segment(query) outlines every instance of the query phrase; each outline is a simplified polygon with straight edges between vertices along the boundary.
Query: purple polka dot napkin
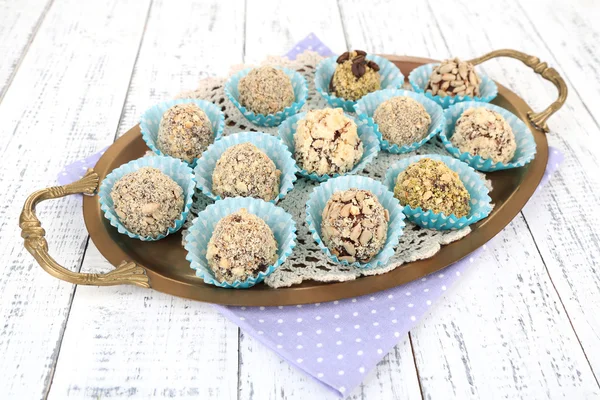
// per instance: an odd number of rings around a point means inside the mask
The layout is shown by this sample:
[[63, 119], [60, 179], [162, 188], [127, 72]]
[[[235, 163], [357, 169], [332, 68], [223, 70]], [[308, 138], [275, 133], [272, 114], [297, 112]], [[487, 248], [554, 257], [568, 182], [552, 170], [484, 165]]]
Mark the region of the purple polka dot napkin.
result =
[[[470, 265], [475, 263], [479, 254], [487, 249], [485, 245], [468, 257], [446, 268], [442, 271], [398, 287], [371, 295], [327, 303], [280, 307], [236, 307], [214, 306], [224, 315], [266, 346], [328, 388], [344, 397], [360, 384], [366, 375], [407, 333], [424, 315], [432, 304], [452, 285]], [[105, 150], [67, 166], [59, 173], [58, 180], [61, 185], [81, 178], [87, 169], [94, 166]], [[313, 50], [324, 56], [333, 54], [312, 32], [285, 55], [291, 59], [308, 49]], [[562, 154], [556, 149], [550, 147], [550, 155], [546, 171], [540, 187], [544, 185], [563, 160]]]

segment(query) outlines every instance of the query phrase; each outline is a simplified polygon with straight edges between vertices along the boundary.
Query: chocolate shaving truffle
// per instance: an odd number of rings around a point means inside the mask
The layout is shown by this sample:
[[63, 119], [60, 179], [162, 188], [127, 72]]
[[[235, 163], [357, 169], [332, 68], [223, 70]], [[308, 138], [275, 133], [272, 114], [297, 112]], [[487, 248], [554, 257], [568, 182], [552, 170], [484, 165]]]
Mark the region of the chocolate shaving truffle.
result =
[[295, 158], [299, 166], [306, 171], [320, 175], [337, 173], [342, 174], [351, 170], [361, 158], [363, 154], [363, 144], [357, 133], [357, 126], [355, 122], [344, 114], [341, 108], [332, 109], [327, 107], [326, 109], [308, 111], [305, 118], [299, 121], [294, 139], [295, 143]]
[[498, 162], [507, 163], [513, 158], [516, 150], [516, 143], [515, 136], [510, 126], [502, 116], [501, 114], [483, 107], [471, 108], [465, 110], [455, 125], [455, 130], [450, 140], [461, 152], [465, 152]]
[[273, 200], [279, 193], [281, 171], [277, 170], [273, 161], [263, 152], [251, 143], [241, 143], [228, 148], [221, 156], [217, 162], [212, 175], [212, 185], [213, 193], [223, 198], [236, 196], [260, 198], [266, 201]]
[[151, 167], [145, 167], [125, 175], [116, 181], [110, 193], [114, 206], [115, 211], [121, 223], [132, 233], [145, 237], [156, 237], [167, 232], [169, 227], [173, 227], [175, 222], [182, 214], [184, 203], [184, 196], [182, 188], [170, 177], [159, 170]]
[[408, 167], [398, 175], [393, 193], [403, 206], [408, 205], [415, 209], [420, 207], [424, 210], [431, 210], [436, 213], [443, 213], [447, 216], [453, 214], [458, 218], [468, 215], [470, 208], [470, 195], [457, 174], [441, 161], [424, 158], [408, 166]]
[[373, 114], [373, 118], [385, 140], [391, 143], [399, 146], [408, 145], [419, 141], [427, 136], [429, 126], [431, 122], [431, 118], [423, 105], [417, 101], [409, 97], [403, 96], [398, 96], [385, 101], [378, 106]]
[[209, 145], [214, 142], [214, 135], [212, 131], [211, 122], [202, 109], [197, 105], [193, 103], [186, 103], [182, 104], [178, 104], [168, 109], [164, 114], [160, 122], [157, 141], [157, 146], [162, 153], [192, 163], [194, 159], [199, 158]]
[[212, 237], [209, 241], [206, 255], [209, 267], [214, 271], [217, 280], [232, 283], [237, 280], [244, 281], [266, 269], [277, 261], [277, 242], [271, 229], [262, 219], [242, 208], [238, 211], [223, 218], [216, 224]]
[[291, 80], [282, 70], [268, 66], [264, 66], [250, 71], [245, 77], [241, 78], [238, 84], [239, 98], [240, 104], [256, 114], [273, 114], [282, 111], [289, 106], [295, 101], [295, 97]]
[[389, 213], [380, 203], [375, 195], [369, 191], [352, 188], [347, 190], [334, 193], [328, 201], [323, 211], [321, 227], [323, 241], [330, 251], [340, 259], [351, 263], [357, 261], [362, 263], [370, 261], [384, 246], [387, 236]]
[[434, 67], [427, 85], [425, 91], [433, 95], [439, 95], [440, 97], [451, 96], [480, 96], [480, 88], [481, 80], [476, 73], [474, 67], [471, 63], [465, 62], [457, 58], [445, 60], [440, 64]]
[[366, 60], [366, 52], [358, 49], [353, 51], [344, 53], [338, 57], [336, 69], [330, 82], [330, 91], [339, 97], [349, 100], [357, 100], [369, 93], [380, 89], [380, 81], [379, 66], [373, 61]]

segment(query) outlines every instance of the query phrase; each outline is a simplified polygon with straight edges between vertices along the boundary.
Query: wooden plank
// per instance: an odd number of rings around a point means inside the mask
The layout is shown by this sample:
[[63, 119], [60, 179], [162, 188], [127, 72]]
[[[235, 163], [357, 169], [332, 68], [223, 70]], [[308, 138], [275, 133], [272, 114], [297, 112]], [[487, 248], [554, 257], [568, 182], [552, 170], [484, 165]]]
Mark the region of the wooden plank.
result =
[[17, 2], [4, 2], [0, 3], [0, 55], [0, 102], [4, 94], [35, 35], [39, 26], [52, 2], [51, 0], [26, 0]]
[[[5, 267], [0, 272], [0, 320], [4, 321], [0, 334], [0, 384], [4, 398], [26, 399], [43, 397], [50, 382], [73, 292], [73, 286], [59, 281], [42, 271], [24, 249], [17, 225], [17, 218], [26, 196], [35, 190], [56, 183], [56, 175], [63, 165], [98, 150], [110, 142], [115, 132], [145, 21], [147, 2], [101, 1], [83, 3], [75, 0], [56, 0], [45, 18], [0, 106], [0, 155], [3, 161], [3, 171], [0, 175], [0, 252]], [[50, 251], [69, 268], [78, 269], [87, 237], [80, 210], [80, 200], [71, 197], [41, 205], [38, 213], [49, 238]]]
[[[209, 305], [143, 289], [126, 287], [102, 288], [78, 286], [74, 299], [49, 398], [130, 398], [171, 397], [213, 399], [237, 399], [238, 329]], [[199, 79], [207, 73], [224, 73], [225, 65], [241, 62], [243, 43], [243, 0], [227, 7], [217, 0], [210, 2], [186, 1], [177, 3], [177, 7], [166, 1], [153, 2], [118, 132], [129, 130], [146, 107], [158, 101], [170, 98], [181, 91], [195, 88]], [[82, 265], [82, 272], [112, 269], [91, 243]]]

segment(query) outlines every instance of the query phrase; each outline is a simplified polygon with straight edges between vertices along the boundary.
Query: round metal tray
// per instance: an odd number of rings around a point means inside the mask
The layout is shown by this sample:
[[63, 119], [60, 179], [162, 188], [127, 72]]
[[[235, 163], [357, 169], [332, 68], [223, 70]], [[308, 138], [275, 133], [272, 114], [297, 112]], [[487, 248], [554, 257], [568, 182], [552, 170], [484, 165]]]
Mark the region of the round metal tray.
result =
[[[84, 196], [83, 209], [85, 223], [91, 238], [104, 257], [118, 268], [106, 274], [80, 274], [66, 270], [53, 260], [44, 248], [45, 240], [35, 226], [35, 203], [50, 198], [83, 192], [93, 194], [99, 182], [116, 167], [142, 156], [148, 149], [141, 137], [138, 125], [129, 130], [106, 151], [92, 170], [82, 180], [62, 187], [45, 189], [54, 193], [34, 193], [25, 205], [20, 221], [27, 248], [47, 271], [58, 278], [80, 284], [94, 285], [134, 284], [178, 296], [222, 305], [275, 306], [329, 301], [368, 294], [394, 287], [435, 272], [463, 258], [498, 234], [519, 212], [536, 189], [544, 173], [548, 157], [548, 145], [543, 129], [548, 116], [562, 105], [560, 97], [551, 107], [559, 105], [548, 112], [537, 123], [543, 127], [538, 131], [529, 118], [535, 121], [536, 115], [520, 97], [498, 83], [498, 97], [492, 103], [507, 109], [524, 121], [533, 133], [537, 146], [537, 157], [529, 164], [522, 168], [493, 172], [486, 175], [492, 180], [494, 190], [490, 193], [495, 207], [489, 217], [472, 226], [472, 232], [461, 240], [445, 246], [434, 257], [401, 266], [386, 274], [362, 277], [351, 282], [322, 283], [309, 281], [289, 288], [274, 289], [262, 284], [246, 290], [223, 289], [202, 283], [185, 258], [185, 251], [181, 245], [181, 233], [171, 235], [161, 241], [147, 242], [132, 239], [119, 233], [104, 217], [96, 195]], [[400, 68], [405, 76], [415, 67], [433, 60], [411, 57], [386, 56]], [[543, 75], [550, 69], [543, 63], [529, 59], [523, 61], [533, 67], [544, 64], [545, 70], [535, 71]], [[472, 61], [484, 61], [488, 55]], [[566, 97], [566, 87], [564, 87], [564, 97]], [[563, 88], [557, 84], [561, 93]]]

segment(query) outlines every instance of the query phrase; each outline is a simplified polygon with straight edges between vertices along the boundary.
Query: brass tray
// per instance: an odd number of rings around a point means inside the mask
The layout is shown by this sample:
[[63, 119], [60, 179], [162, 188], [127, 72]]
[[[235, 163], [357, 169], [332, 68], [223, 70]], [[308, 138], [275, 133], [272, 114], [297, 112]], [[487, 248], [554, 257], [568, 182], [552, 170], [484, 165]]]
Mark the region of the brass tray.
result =
[[[382, 275], [363, 277], [353, 281], [329, 283], [307, 282], [288, 288], [272, 289], [262, 283], [248, 290], [225, 289], [205, 284], [197, 277], [186, 260], [179, 233], [156, 242], [142, 242], [120, 234], [104, 217], [95, 193], [101, 180], [116, 167], [142, 156], [148, 149], [141, 137], [139, 126], [133, 127], [113, 144], [81, 180], [68, 185], [44, 189], [34, 193], [27, 199], [20, 217], [20, 225], [26, 248], [47, 272], [58, 278], [72, 283], [103, 286], [109, 285], [130, 284], [196, 300], [227, 305], [268, 306], [324, 302], [363, 295], [394, 287], [438, 271], [466, 256], [487, 242], [505, 227], [519, 212], [534, 192], [544, 173], [548, 157], [547, 130], [546, 119], [561, 107], [567, 97], [567, 88], [564, 81], [555, 70], [535, 57], [512, 50], [498, 50], [470, 61], [476, 65], [493, 57], [506, 56], [518, 59], [555, 84], [559, 92], [559, 99], [541, 113], [534, 113], [522, 99], [498, 83], [498, 97], [492, 102], [511, 111], [524, 121], [533, 133], [537, 146], [537, 155], [533, 162], [522, 168], [493, 172], [486, 175], [492, 180], [494, 189], [491, 194], [495, 207], [489, 217], [471, 226], [473, 231], [463, 239], [443, 247], [434, 257], [406, 264]], [[35, 214], [35, 205], [44, 200], [57, 198], [76, 193], [84, 193], [83, 208], [85, 223], [91, 238], [101, 253], [117, 268], [105, 274], [92, 274], [73, 272], [60, 266], [49, 254], [44, 230]], [[398, 66], [406, 77], [414, 67], [434, 61], [426, 58], [386, 56]]]

